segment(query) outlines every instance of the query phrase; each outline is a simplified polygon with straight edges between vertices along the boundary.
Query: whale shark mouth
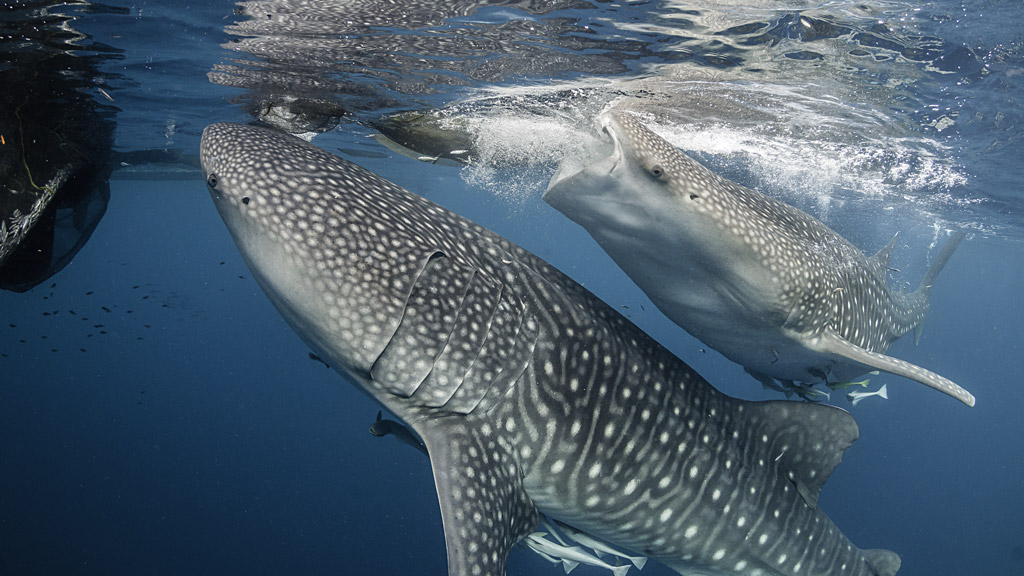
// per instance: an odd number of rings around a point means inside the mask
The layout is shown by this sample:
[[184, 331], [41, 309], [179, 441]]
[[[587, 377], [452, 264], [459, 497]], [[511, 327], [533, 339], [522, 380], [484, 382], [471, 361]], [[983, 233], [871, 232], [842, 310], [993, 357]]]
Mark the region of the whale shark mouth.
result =
[[612, 172], [624, 161], [624, 152], [620, 137], [612, 114], [605, 113], [598, 118], [597, 123], [601, 133], [605, 137], [600, 147], [593, 149], [584, 157], [568, 155], [562, 159], [555, 173], [550, 180], [544, 195], [545, 199], [550, 198], [548, 194], [553, 188], [593, 167], [611, 164], [604, 168], [607, 175]]

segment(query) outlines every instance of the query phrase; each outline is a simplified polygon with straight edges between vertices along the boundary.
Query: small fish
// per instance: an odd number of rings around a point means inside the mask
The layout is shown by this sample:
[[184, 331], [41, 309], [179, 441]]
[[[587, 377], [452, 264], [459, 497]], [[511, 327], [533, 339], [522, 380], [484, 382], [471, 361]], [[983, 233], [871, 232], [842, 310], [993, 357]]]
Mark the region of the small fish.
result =
[[563, 523], [556, 521], [560, 529], [564, 531], [569, 538], [584, 546], [593, 550], [599, 556], [606, 554], [618, 557], [629, 561], [639, 570], [643, 568], [647, 561], [647, 557], [630, 555], [597, 538], [576, 529]]
[[864, 379], [864, 380], [849, 382], [844, 382], [828, 383], [827, 385], [830, 389], [834, 391], [839, 390], [843, 390], [858, 386], [866, 389], [870, 382], [870, 379]]
[[884, 399], [888, 399], [887, 392], [887, 385], [884, 384], [879, 390], [872, 392], [855, 391], [847, 394], [847, 398], [855, 407], [862, 399], [872, 396], [879, 396]]
[[612, 565], [589, 553], [581, 547], [575, 546], [567, 547], [543, 538], [548, 534], [543, 532], [535, 532], [528, 535], [523, 541], [529, 548], [546, 556], [555, 558], [561, 561], [569, 561], [607, 569], [611, 571], [614, 576], [625, 576], [632, 565], [628, 564], [618, 566]]
[[830, 400], [830, 393], [819, 390], [810, 385], [794, 383], [792, 385], [792, 390], [798, 395], [805, 400], [813, 402], [820, 402], [822, 397]]
[[574, 561], [556, 558], [535, 549], [531, 549], [532, 551], [553, 564], [562, 564], [565, 574], [569, 574], [580, 564]]
[[429, 456], [426, 446], [422, 442], [409, 428], [398, 422], [382, 418], [382, 411], [378, 411], [375, 422], [371, 425], [369, 430], [371, 434], [378, 437], [382, 437], [388, 435], [393, 435], [399, 442], [404, 443], [416, 449], [425, 455]]
[[314, 353], [309, 351], [308, 355], [309, 359], [322, 363], [325, 367], [330, 368], [329, 364], [320, 357]]

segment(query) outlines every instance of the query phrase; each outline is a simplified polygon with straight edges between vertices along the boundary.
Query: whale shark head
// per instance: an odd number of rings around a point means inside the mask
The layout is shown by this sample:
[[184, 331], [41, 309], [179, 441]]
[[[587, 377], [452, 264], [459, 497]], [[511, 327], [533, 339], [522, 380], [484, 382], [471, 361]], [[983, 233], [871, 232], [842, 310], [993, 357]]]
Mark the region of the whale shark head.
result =
[[[599, 127], [612, 140], [612, 153], [578, 170], [569, 163], [562, 165], [543, 196], [546, 202], [585, 228], [667, 315], [699, 319], [689, 325], [720, 324], [722, 316], [736, 311], [732, 304], [742, 301], [741, 311], [752, 317], [735, 320], [735, 325], [783, 323], [788, 313], [782, 279], [766, 265], [764, 251], [785, 249], [785, 242], [771, 243], [770, 227], [759, 224], [742, 197], [748, 191], [708, 170], [643, 125], [636, 116], [619, 112], [607, 112], [598, 118]], [[694, 335], [700, 338], [714, 338], [698, 330]], [[765, 247], [751, 251], [751, 245]]]
[[398, 187], [317, 148], [265, 129], [235, 124], [213, 124], [204, 130], [201, 147], [202, 170], [215, 204], [255, 278], [286, 319], [328, 363], [357, 374], [365, 374], [393, 334], [412, 281], [423, 261], [416, 254], [415, 233], [373, 206], [375, 199]]

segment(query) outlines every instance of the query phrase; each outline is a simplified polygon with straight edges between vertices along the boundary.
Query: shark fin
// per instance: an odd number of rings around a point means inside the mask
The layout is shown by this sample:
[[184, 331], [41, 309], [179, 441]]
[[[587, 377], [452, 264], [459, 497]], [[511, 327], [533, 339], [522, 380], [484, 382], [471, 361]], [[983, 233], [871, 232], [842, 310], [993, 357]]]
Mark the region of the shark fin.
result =
[[929, 296], [936, 278], [966, 235], [963, 231], [956, 231], [942, 247], [931, 263], [917, 291], [922, 293]]
[[871, 571], [877, 576], [895, 576], [901, 565], [901, 558], [895, 553], [891, 551], [883, 549], [864, 549], [862, 552]]
[[492, 427], [469, 418], [453, 416], [418, 423], [416, 429], [425, 442], [428, 449], [441, 511], [448, 557], [449, 576], [473, 575], [488, 576], [504, 576], [506, 558], [511, 546], [534, 530], [538, 523], [538, 511], [523, 488], [521, 472], [513, 456], [499, 442]]
[[843, 452], [858, 438], [859, 429], [853, 417], [846, 411], [826, 405], [787, 402], [783, 401], [758, 402], [743, 402], [746, 421], [754, 428], [753, 441], [764, 444], [765, 460], [773, 460], [780, 473], [792, 482], [809, 508], [816, 508], [818, 495], [822, 487], [841, 460]]
[[831, 330], [826, 330], [808, 346], [820, 352], [832, 354], [857, 362], [867, 367], [881, 370], [911, 379], [951, 396], [972, 407], [975, 403], [975, 397], [969, 392], [948, 379], [928, 370], [905, 361], [859, 347], [844, 339]]
[[867, 260], [878, 273], [884, 277], [889, 266], [889, 262], [893, 251], [898, 234], [898, 232], [888, 244]]
[[[964, 231], [956, 231], [946, 242], [932, 261], [921, 283], [915, 293], [923, 295], [926, 305], [937, 277], [959, 245], [965, 236]], [[920, 320], [913, 328], [915, 346], [919, 344], [922, 335], [924, 316]]]

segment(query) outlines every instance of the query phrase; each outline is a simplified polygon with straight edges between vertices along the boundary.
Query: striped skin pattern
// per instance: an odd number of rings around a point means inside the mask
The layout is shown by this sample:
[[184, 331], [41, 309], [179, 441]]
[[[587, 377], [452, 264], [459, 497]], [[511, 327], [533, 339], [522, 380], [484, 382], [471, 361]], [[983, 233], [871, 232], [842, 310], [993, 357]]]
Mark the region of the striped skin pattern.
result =
[[936, 277], [964, 235], [954, 234], [936, 257], [918, 290], [908, 293], [890, 289], [885, 278], [892, 244], [871, 258], [815, 218], [795, 208], [716, 175], [643, 125], [635, 115], [608, 111], [598, 121], [615, 146], [612, 154], [573, 174], [560, 169], [544, 194], [545, 201], [585, 228], [664, 313], [678, 325], [758, 377], [788, 382], [843, 383], [872, 370], [883, 370], [917, 381], [973, 406], [974, 396], [942, 375], [884, 354], [895, 340], [912, 330], [919, 331], [929, 306], [929, 296]]
[[722, 395], [685, 364], [575, 282], [515, 244], [373, 174], [296, 138], [254, 127], [218, 123], [204, 130], [200, 157], [213, 201], [258, 282], [292, 327], [322, 358], [404, 421], [422, 438], [429, 453], [444, 525], [450, 576], [502, 576], [508, 549], [538, 526], [538, 511], [617, 546], [644, 554], [686, 574], [889, 576], [897, 571], [900, 559], [892, 552], [854, 547], [816, 504], [817, 494], [859, 431], [850, 414], [830, 407], [788, 402], [750, 403]]

